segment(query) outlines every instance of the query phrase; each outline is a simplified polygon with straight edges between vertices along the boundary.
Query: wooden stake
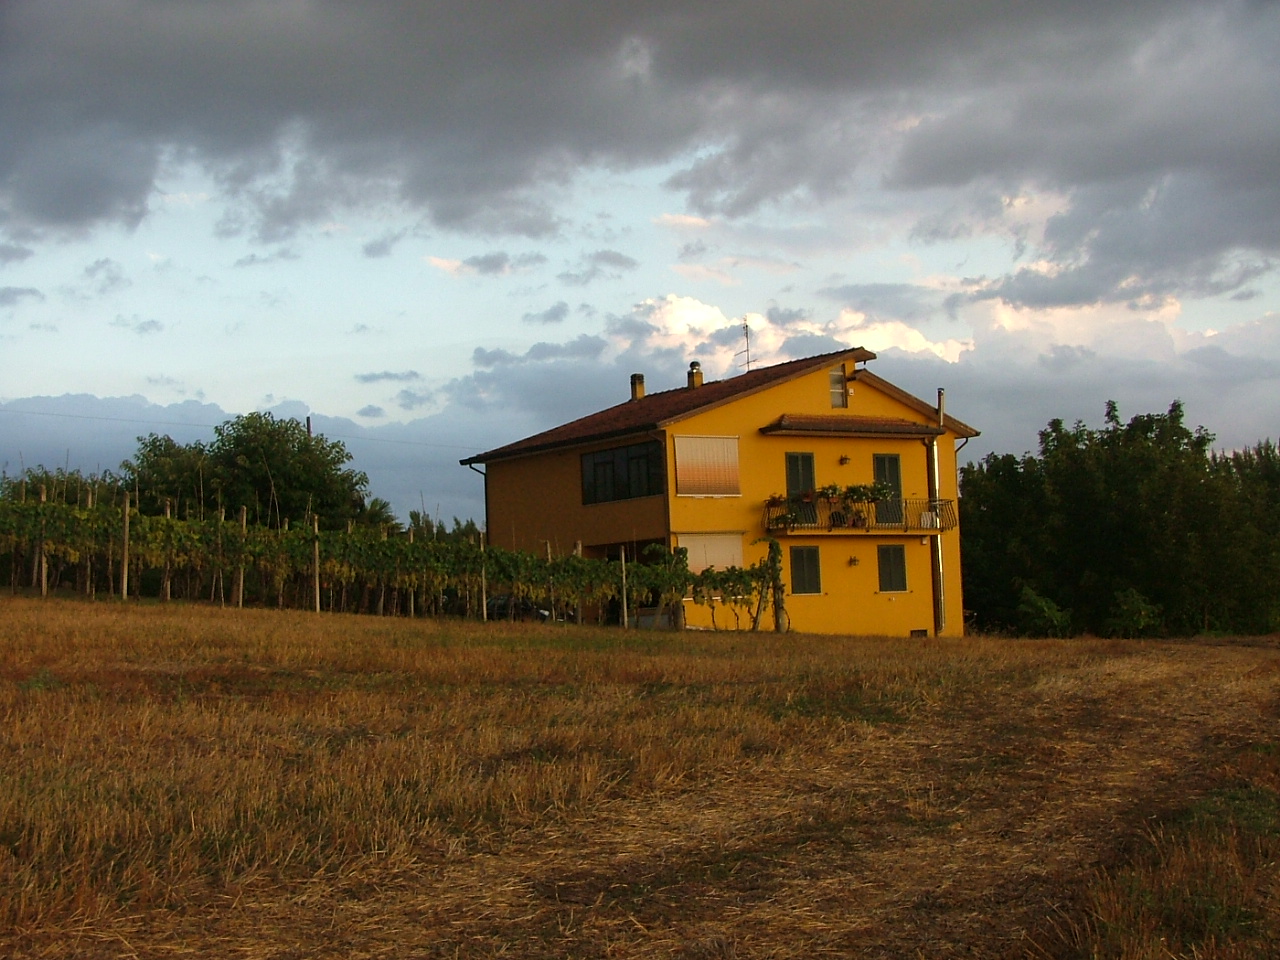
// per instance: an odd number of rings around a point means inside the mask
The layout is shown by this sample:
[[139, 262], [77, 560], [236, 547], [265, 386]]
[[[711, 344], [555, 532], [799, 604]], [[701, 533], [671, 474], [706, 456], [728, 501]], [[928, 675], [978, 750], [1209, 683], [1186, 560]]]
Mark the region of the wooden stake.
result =
[[130, 493], [125, 490], [123, 508], [123, 541], [121, 565], [121, 602], [127, 601], [128, 597], [129, 563], [129, 537], [130, 515]]
[[247, 536], [247, 507], [243, 505], [240, 509], [241, 543], [241, 558], [238, 568], [236, 590], [236, 608], [243, 608], [244, 592], [244, 577], [245, 573], [243, 557], [245, 540]]
[[[38, 560], [41, 592], [41, 597], [46, 597], [48, 592], [48, 576], [45, 536], [45, 519], [42, 513], [41, 522], [41, 529]], [[42, 484], [40, 488], [40, 501], [42, 505], [46, 503], [46, 487]]]
[[[318, 614], [321, 610], [320, 558], [320, 546], [318, 524], [318, 516], [313, 515], [313, 561], [314, 577], [313, 581], [314, 589], [314, 611]], [[308, 417], [308, 427], [310, 422]]]

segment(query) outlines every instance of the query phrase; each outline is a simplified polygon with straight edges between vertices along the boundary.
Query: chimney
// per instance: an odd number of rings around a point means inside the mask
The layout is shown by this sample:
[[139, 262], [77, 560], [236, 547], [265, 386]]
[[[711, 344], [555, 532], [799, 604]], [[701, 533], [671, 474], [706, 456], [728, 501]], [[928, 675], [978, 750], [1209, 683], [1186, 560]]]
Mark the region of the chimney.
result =
[[701, 369], [700, 362], [695, 360], [690, 363], [687, 379], [688, 388], [693, 389], [701, 387], [703, 383], [703, 375]]
[[645, 396], [645, 381], [644, 374], [640, 373], [633, 373], [630, 378], [631, 392], [631, 400], [635, 401], [641, 399]]
[[940, 387], [937, 390], [937, 414], [939, 427], [945, 427], [945, 389]]

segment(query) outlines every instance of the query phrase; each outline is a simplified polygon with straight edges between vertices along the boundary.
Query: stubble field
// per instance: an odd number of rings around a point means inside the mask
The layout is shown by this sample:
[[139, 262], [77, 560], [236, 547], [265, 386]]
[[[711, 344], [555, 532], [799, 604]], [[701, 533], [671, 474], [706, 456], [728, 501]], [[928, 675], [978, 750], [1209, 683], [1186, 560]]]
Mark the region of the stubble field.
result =
[[1178, 642], [925, 640], [693, 633], [641, 633], [558, 626], [491, 625], [0, 597], [0, 955], [18, 957], [890, 957], [1271, 958], [1280, 943], [1280, 648], [1273, 637]]

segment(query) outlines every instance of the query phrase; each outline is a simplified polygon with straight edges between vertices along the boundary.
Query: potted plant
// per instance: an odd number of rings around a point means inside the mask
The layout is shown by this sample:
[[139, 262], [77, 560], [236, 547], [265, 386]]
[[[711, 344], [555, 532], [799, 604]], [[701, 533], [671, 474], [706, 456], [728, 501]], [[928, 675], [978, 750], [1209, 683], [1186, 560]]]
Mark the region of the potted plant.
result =
[[842, 502], [845, 498], [843, 488], [836, 484], [829, 484], [818, 488], [816, 492], [818, 496], [826, 500], [830, 503], [835, 504]]

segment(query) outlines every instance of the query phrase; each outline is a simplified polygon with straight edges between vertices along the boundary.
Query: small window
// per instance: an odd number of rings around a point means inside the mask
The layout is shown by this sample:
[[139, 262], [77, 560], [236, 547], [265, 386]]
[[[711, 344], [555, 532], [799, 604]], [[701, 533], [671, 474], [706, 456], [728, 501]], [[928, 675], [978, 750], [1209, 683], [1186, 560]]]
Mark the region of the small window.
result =
[[734, 436], [676, 436], [674, 440], [676, 467], [676, 494], [684, 496], [740, 496], [738, 449], [738, 438]]
[[880, 592], [903, 592], [907, 590], [905, 555], [905, 546], [898, 544], [878, 545], [879, 587]]
[[829, 379], [831, 408], [848, 408], [848, 393], [845, 366], [842, 364], [829, 370]]
[[792, 594], [821, 594], [819, 558], [819, 548], [811, 546], [792, 546], [790, 550]]

